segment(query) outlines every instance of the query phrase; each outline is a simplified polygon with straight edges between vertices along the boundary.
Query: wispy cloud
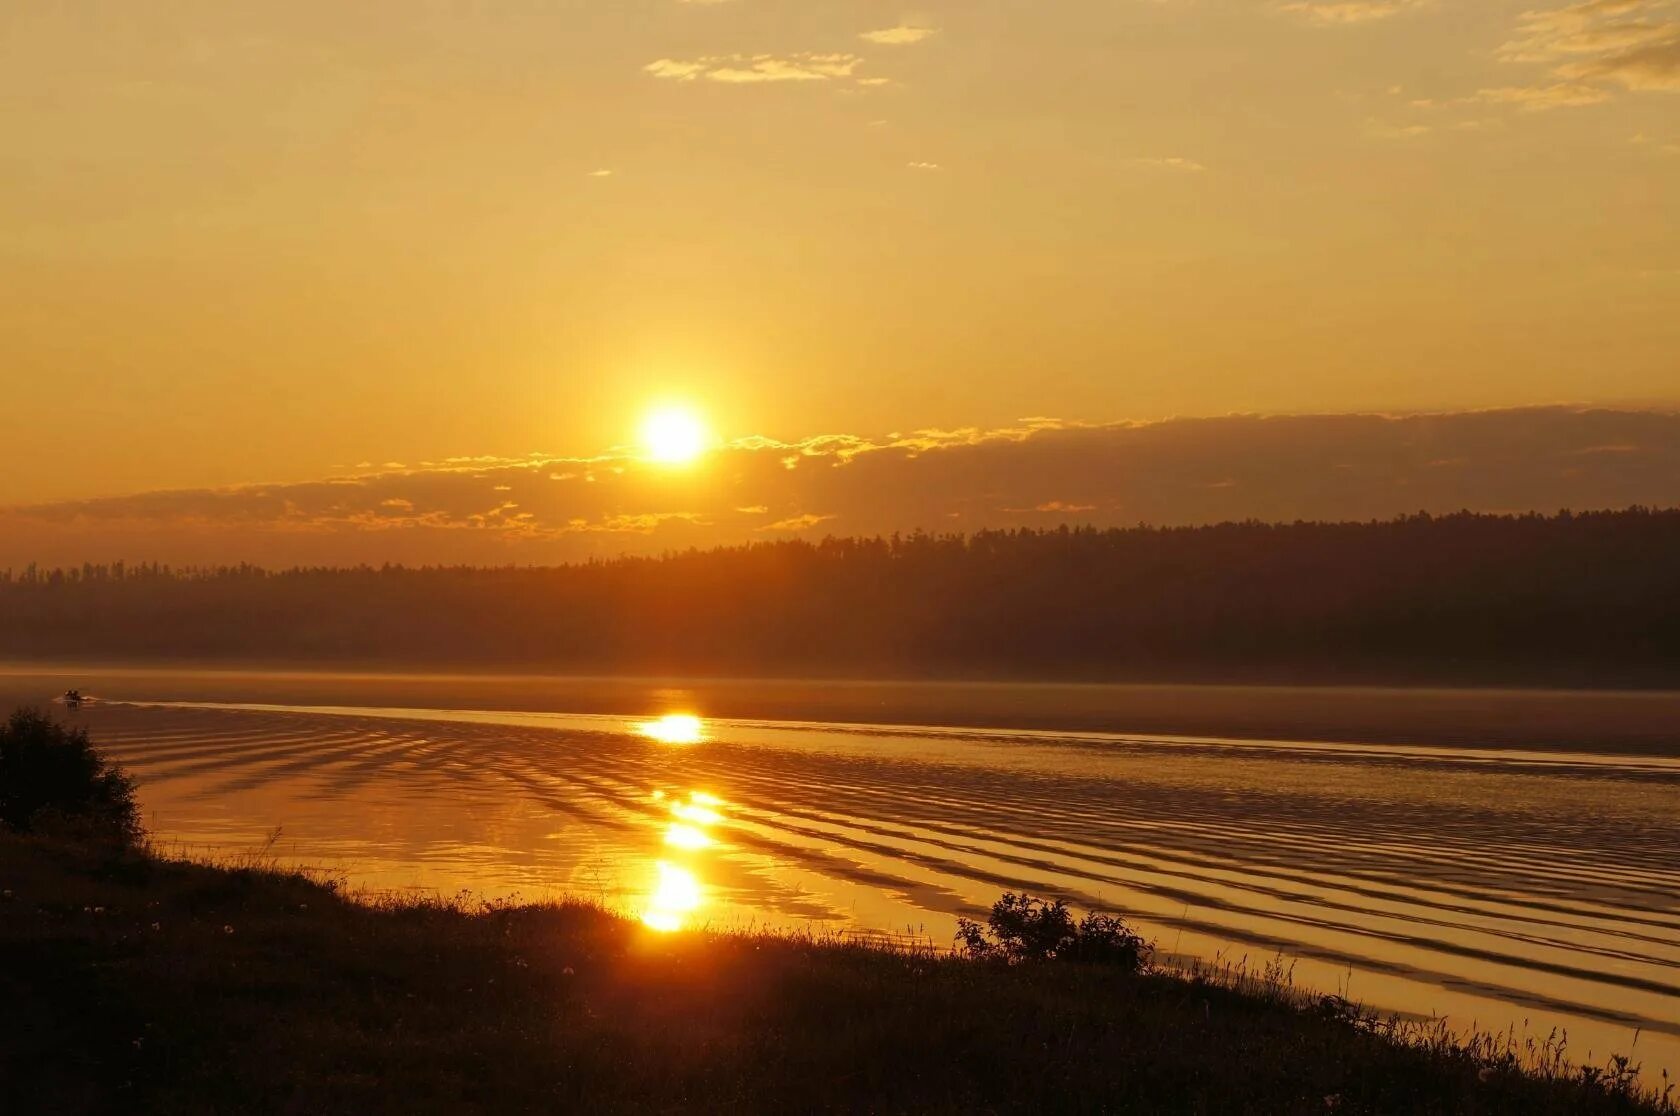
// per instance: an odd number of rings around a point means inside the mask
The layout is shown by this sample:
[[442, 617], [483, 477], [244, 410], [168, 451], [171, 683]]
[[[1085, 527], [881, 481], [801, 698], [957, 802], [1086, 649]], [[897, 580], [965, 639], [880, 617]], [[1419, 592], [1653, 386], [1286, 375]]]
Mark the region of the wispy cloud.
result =
[[913, 45], [924, 41], [939, 33], [937, 28], [921, 25], [901, 24], [893, 27], [865, 32], [860, 35], [861, 39], [879, 45]]
[[707, 65], [703, 62], [687, 62], [668, 59], [659, 59], [643, 67], [644, 71], [656, 77], [682, 81], [692, 80], [701, 76], [707, 71]]
[[1487, 88], [1478, 92], [1478, 99], [1486, 103], [1514, 105], [1528, 110], [1537, 111], [1556, 108], [1589, 106], [1609, 101], [1612, 96], [1610, 92], [1598, 86], [1575, 82], [1560, 82], [1531, 86], [1511, 86]]
[[805, 52], [790, 55], [744, 54], [709, 56], [693, 60], [659, 59], [642, 68], [654, 77], [682, 82], [702, 80], [728, 84], [754, 84], [788, 82], [816, 82], [853, 79], [864, 59], [854, 54]]
[[1091, 512], [1097, 510], [1096, 505], [1072, 503], [1060, 500], [1052, 500], [1037, 505], [1031, 509], [1035, 513], [1050, 515], [1076, 515]]
[[1532, 84], [1484, 89], [1478, 95], [1484, 100], [1541, 109], [1599, 104], [1612, 99], [1614, 89], [1680, 92], [1680, 23], [1674, 0], [1587, 0], [1567, 6], [1526, 11], [1519, 16], [1514, 36], [1498, 48], [1497, 57], [1509, 64], [1545, 66], [1547, 79]]
[[837, 518], [833, 515], [802, 514], [784, 519], [756, 529], [761, 532], [801, 533]]
[[1430, 0], [1292, 0], [1279, 5], [1279, 10], [1303, 16], [1312, 23], [1329, 26], [1343, 26], [1384, 20], [1427, 5]]

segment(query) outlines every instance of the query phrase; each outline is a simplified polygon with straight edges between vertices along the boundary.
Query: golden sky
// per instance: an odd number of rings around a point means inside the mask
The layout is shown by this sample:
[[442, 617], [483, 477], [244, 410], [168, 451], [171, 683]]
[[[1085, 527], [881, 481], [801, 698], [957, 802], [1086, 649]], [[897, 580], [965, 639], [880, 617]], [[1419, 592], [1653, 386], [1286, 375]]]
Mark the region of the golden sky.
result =
[[628, 441], [651, 401], [690, 399], [722, 437], [886, 436], [928, 428], [1011, 429], [1031, 415], [1084, 424], [1226, 414], [1470, 409], [1554, 402], [1673, 404], [1680, 375], [1680, 2], [1669, 0], [1001, 0], [902, 6], [870, 0], [287, 0], [14, 0], [0, 7], [0, 505], [157, 490], [310, 481], [389, 462], [588, 457]]

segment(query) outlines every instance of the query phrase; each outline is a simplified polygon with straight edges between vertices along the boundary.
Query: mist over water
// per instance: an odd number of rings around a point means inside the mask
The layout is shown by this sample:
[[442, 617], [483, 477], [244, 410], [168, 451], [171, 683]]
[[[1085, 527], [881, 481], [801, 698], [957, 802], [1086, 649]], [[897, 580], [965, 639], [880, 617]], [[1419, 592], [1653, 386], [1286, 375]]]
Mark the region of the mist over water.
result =
[[[146, 821], [158, 842], [196, 854], [250, 852], [280, 830], [271, 852], [285, 862], [341, 872], [354, 887], [508, 896], [594, 895], [665, 931], [751, 924], [910, 933], [947, 943], [956, 919], [1021, 888], [1127, 914], [1169, 954], [1263, 962], [1280, 953], [1296, 961], [1298, 982], [1385, 1009], [1539, 1033], [1567, 1027], [1574, 1057], [1629, 1051], [1651, 1071], [1680, 1069], [1680, 752], [1670, 740], [1675, 695], [1414, 694], [1350, 691], [1257, 691], [1247, 702], [1255, 725], [1303, 727], [1295, 740], [1116, 731], [1122, 722], [1234, 725], [1240, 696], [1228, 688], [878, 687], [805, 684], [804, 718], [797, 684], [766, 687], [760, 718], [748, 718], [750, 684], [414, 679], [96, 672], [79, 680], [100, 700], [78, 712], [98, 744], [137, 775]], [[1331, 725], [1387, 703], [1399, 728], [1385, 739], [1333, 736]], [[1521, 737], [1530, 704], [1552, 725], [1601, 721], [1600, 737]], [[0, 678], [5, 697], [50, 693], [58, 678]], [[1402, 730], [1455, 717], [1461, 732], [1405, 739]], [[1474, 709], [1506, 736], [1480, 734]]]

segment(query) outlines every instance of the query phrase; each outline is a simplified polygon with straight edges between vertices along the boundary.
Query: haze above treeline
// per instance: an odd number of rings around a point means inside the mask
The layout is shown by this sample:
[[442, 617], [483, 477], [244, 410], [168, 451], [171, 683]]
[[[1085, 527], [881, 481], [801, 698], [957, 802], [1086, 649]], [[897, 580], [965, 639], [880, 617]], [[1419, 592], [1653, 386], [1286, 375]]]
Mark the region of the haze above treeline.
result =
[[1032, 679], [1488, 682], [1662, 686], [1680, 685], [1680, 510], [1634, 509], [1549, 516], [1421, 515], [1367, 523], [1233, 523], [1196, 528], [1056, 529], [774, 542], [551, 567], [176, 568], [117, 564], [0, 573], [0, 657], [17, 660], [533, 669], [660, 674], [1008, 677]]

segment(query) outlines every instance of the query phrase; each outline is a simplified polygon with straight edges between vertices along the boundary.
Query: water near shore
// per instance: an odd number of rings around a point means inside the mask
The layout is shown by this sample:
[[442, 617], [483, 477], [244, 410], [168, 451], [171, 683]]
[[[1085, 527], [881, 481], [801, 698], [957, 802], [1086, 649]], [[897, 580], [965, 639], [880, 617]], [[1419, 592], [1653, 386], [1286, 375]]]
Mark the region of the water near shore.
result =
[[342, 872], [354, 886], [541, 898], [563, 892], [599, 895], [661, 929], [751, 923], [910, 933], [948, 942], [955, 919], [1016, 888], [1127, 912], [1169, 953], [1263, 961], [1279, 953], [1298, 961], [1297, 980], [1387, 1009], [1542, 1034], [1566, 1027], [1574, 1057], [1629, 1051], [1650, 1070], [1680, 1071], [1680, 699], [1677, 695], [1285, 690], [1181, 687], [1033, 687], [418, 678], [87, 671], [0, 675], [0, 699], [37, 701], [71, 683], [101, 699], [72, 715], [139, 778], [146, 821], [159, 841], [203, 852], [251, 851], [278, 827], [280, 860]]

